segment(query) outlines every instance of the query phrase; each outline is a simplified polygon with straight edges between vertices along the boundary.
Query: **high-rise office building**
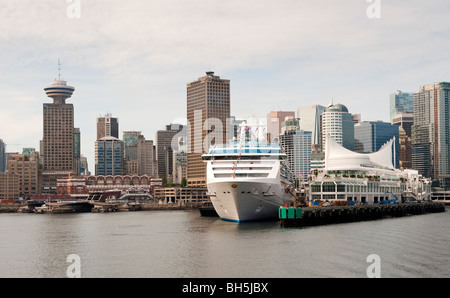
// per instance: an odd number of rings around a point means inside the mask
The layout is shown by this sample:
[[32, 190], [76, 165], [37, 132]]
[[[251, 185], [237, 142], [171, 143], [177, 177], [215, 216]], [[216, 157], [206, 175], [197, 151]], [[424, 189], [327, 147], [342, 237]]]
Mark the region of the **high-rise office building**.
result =
[[287, 156], [287, 162], [295, 178], [300, 182], [306, 182], [311, 169], [311, 156], [312, 136], [312, 132], [301, 130], [301, 126], [299, 124], [299, 119], [287, 116], [282, 124], [282, 132], [279, 137], [279, 141]]
[[201, 77], [197, 80], [187, 84], [187, 113], [188, 127], [187, 176], [187, 182], [188, 186], [206, 186], [206, 165], [202, 160], [201, 155], [209, 150], [210, 145], [226, 143], [228, 120], [230, 117], [230, 80], [226, 80], [214, 75], [214, 72], [208, 71], [205, 76]]
[[144, 136], [140, 135], [138, 138], [138, 157], [137, 155], [138, 163], [138, 171], [139, 175], [146, 175], [154, 177], [157, 177], [158, 173], [158, 166], [156, 156], [156, 147], [154, 144], [153, 140], [146, 140]]
[[361, 123], [361, 114], [352, 114], [351, 116], [352, 118], [352, 122], [353, 120], [354, 124], [358, 124]]
[[80, 174], [83, 175], [90, 175], [90, 172], [88, 166], [88, 158], [83, 155], [81, 155], [80, 158]]
[[139, 172], [138, 148], [139, 140], [139, 136], [141, 136], [141, 131], [123, 131], [124, 153], [124, 174], [129, 175], [140, 175]]
[[187, 173], [187, 136], [184, 132], [174, 137], [172, 144], [173, 156], [173, 167], [172, 178], [173, 183], [181, 184], [186, 183]]
[[399, 156], [400, 154], [399, 162], [399, 166], [404, 168], [412, 169], [412, 127], [414, 123], [414, 114], [407, 112], [401, 112], [393, 117], [392, 124], [399, 126]]
[[396, 115], [403, 112], [412, 113], [413, 111], [413, 93], [398, 91], [396, 92], [391, 94], [390, 97], [390, 119], [392, 123], [392, 121], [395, 115]]
[[439, 183], [441, 187], [447, 188], [450, 187], [450, 161], [449, 157], [450, 149], [450, 83], [446, 82], [440, 82], [421, 86], [419, 92], [413, 94], [414, 114], [414, 124], [412, 128], [412, 160], [413, 168], [426, 177], [431, 177], [435, 183]]
[[23, 154], [10, 154], [8, 164], [8, 173], [17, 175], [19, 177], [19, 181], [20, 195], [25, 198], [34, 195], [41, 193], [41, 168], [39, 162], [39, 153], [29, 150], [24, 150]]
[[157, 159], [158, 165], [158, 175], [162, 178], [166, 179], [167, 182], [172, 182], [173, 174], [173, 153], [172, 142], [175, 136], [179, 135], [183, 130], [183, 125], [179, 124], [171, 124], [166, 126], [166, 130], [158, 130], [156, 134]]
[[80, 169], [81, 167], [80, 162], [81, 164], [81, 136], [80, 129], [78, 128], [74, 128], [74, 173], [75, 171], [76, 175], [80, 175], [81, 173]]
[[0, 141], [0, 173], [5, 172], [6, 168], [6, 148], [5, 144], [1, 138]]
[[310, 131], [312, 134], [312, 148], [314, 153], [320, 151], [321, 138], [320, 134], [321, 116], [326, 107], [319, 105], [313, 105], [311, 106], [307, 106], [298, 108], [297, 115], [299, 119], [299, 124], [302, 130], [306, 131]]
[[401, 168], [408, 169], [412, 169], [412, 152], [411, 137], [408, 136], [406, 132], [401, 125], [400, 127], [399, 125], [399, 167]]
[[379, 121], [364, 121], [354, 126], [354, 140], [355, 144], [354, 149], [355, 152], [364, 153], [370, 153], [378, 151], [381, 147], [395, 137], [394, 150], [392, 153], [392, 164], [398, 168], [399, 164], [399, 126], [390, 124], [390, 123]]
[[404, 112], [402, 112], [397, 114], [392, 118], [391, 123], [394, 125], [401, 126], [409, 137], [412, 137], [412, 127], [414, 123], [414, 113]]
[[74, 109], [73, 104], [66, 103], [66, 99], [71, 97], [75, 88], [67, 85], [67, 82], [62, 80], [59, 72], [57, 80], [53, 81], [51, 85], [44, 88], [47, 96], [53, 99], [53, 103], [43, 103], [43, 126], [42, 155], [43, 165], [42, 182], [43, 192], [52, 193], [56, 192], [57, 179], [64, 178], [71, 174], [77, 174], [75, 169], [74, 148]]
[[147, 141], [140, 131], [123, 131], [124, 153], [124, 175], [148, 175], [154, 177], [156, 177], [158, 173], [157, 172], [158, 167], [156, 157], [156, 147], [151, 139]]
[[96, 175], [123, 175], [123, 171], [124, 149], [124, 143], [123, 141], [111, 136], [108, 136], [96, 141], [95, 152], [95, 171]]
[[116, 118], [112, 117], [112, 115], [108, 113], [103, 117], [98, 117], [97, 120], [97, 140], [98, 140], [106, 136], [112, 136], [116, 138], [119, 138], [119, 127], [118, 118]]
[[321, 144], [322, 150], [325, 150], [325, 140], [327, 135], [330, 135], [337, 143], [350, 150], [354, 150], [354, 123], [352, 119], [352, 115], [348, 111], [347, 107], [341, 104], [336, 104], [330, 103], [327, 108], [323, 112], [321, 118]]
[[267, 132], [266, 130], [267, 137], [267, 141], [270, 143], [278, 143], [280, 134], [281, 134], [282, 122], [284, 122], [286, 117], [295, 117], [295, 112], [293, 111], [272, 111], [267, 114]]
[[0, 174], [0, 200], [8, 200], [19, 199], [20, 195], [20, 176], [16, 174], [6, 173], [7, 172], [1, 173]]

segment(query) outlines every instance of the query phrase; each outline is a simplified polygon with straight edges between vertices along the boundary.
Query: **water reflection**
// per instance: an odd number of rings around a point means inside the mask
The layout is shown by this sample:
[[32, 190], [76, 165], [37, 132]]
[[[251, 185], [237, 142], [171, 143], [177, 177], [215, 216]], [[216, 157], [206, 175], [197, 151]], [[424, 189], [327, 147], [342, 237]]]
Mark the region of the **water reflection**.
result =
[[0, 277], [66, 277], [66, 269], [71, 264], [66, 261], [68, 254], [76, 254], [81, 257], [81, 277], [366, 277], [367, 255], [374, 253], [380, 256], [382, 263], [382, 277], [449, 277], [450, 259], [450, 217], [448, 213], [433, 214], [365, 222], [302, 228], [281, 228], [276, 221], [255, 222], [239, 224], [223, 221], [218, 218], [202, 217], [195, 211], [142, 211], [104, 214], [83, 213], [77, 214], [0, 214]]

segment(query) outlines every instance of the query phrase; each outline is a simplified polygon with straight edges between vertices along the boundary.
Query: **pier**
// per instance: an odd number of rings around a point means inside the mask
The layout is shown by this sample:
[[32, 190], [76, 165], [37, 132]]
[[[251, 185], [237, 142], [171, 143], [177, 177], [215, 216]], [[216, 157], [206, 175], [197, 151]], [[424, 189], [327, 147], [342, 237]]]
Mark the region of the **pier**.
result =
[[306, 207], [279, 207], [279, 219], [282, 227], [298, 227], [320, 225], [339, 223], [354, 222], [370, 220], [375, 220], [390, 217], [400, 217], [408, 215], [416, 215], [430, 213], [445, 212], [445, 204], [432, 202], [422, 202], [418, 203], [386, 204], [385, 205], [377, 204], [349, 206]]

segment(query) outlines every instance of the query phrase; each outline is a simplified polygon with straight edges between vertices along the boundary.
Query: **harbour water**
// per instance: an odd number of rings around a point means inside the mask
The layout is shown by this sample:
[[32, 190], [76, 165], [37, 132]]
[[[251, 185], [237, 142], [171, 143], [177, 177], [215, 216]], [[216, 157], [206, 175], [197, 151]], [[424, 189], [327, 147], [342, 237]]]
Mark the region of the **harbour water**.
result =
[[370, 221], [301, 228], [283, 228], [275, 221], [238, 224], [221, 220], [215, 217], [201, 217], [197, 210], [120, 212], [116, 213], [39, 214], [0, 213], [0, 278], [19, 277], [58, 278], [67, 276], [67, 269], [71, 264], [67, 258], [74, 254], [79, 256], [81, 277], [109, 277], [178, 278], [305, 278], [337, 277], [362, 278], [367, 277], [367, 270], [371, 263], [367, 258], [374, 254], [379, 256], [379, 271], [382, 278], [398, 278], [450, 277], [450, 213], [448, 209], [445, 213], [428, 214]]

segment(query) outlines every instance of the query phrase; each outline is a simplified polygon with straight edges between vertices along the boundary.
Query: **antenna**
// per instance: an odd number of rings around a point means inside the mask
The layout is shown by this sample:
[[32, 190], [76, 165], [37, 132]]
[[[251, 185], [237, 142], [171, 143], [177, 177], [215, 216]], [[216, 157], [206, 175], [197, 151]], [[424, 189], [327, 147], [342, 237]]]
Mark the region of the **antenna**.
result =
[[60, 81], [61, 80], [60, 71], [60, 60], [58, 57], [58, 80]]

